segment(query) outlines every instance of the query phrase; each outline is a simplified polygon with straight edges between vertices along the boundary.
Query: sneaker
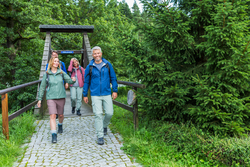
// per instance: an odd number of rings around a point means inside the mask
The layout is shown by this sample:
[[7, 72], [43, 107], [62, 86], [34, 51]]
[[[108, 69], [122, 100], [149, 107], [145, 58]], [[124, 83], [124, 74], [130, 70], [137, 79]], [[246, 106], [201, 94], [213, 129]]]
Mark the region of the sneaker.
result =
[[77, 115], [80, 116], [81, 116], [80, 110], [77, 110]]
[[57, 143], [57, 135], [58, 134], [54, 133], [52, 135], [52, 143]]
[[58, 133], [63, 133], [63, 130], [62, 125], [58, 125]]
[[104, 135], [107, 135], [107, 128], [104, 128]]
[[98, 138], [98, 141], [96, 142], [100, 145], [103, 145], [104, 143], [104, 141], [103, 136], [102, 138]]
[[76, 113], [75, 112], [75, 107], [72, 107], [72, 114]]

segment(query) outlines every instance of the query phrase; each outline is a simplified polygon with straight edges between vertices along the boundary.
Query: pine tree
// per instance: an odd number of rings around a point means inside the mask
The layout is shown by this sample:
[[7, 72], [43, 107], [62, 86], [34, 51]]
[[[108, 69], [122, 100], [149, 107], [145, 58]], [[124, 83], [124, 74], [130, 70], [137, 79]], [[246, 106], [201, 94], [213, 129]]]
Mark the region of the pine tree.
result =
[[180, 1], [181, 8], [170, 8], [167, 3], [158, 3], [154, 1], [143, 0], [145, 11], [149, 17], [148, 22], [140, 22], [138, 30], [144, 34], [141, 42], [138, 38], [134, 37], [130, 44], [124, 44], [134, 54], [128, 54], [126, 58], [126, 62], [133, 70], [135, 77], [147, 86], [146, 90], [138, 90], [138, 96], [142, 107], [146, 112], [149, 117], [171, 121], [181, 122], [190, 121], [198, 125], [215, 133], [240, 135], [249, 130], [249, 90], [249, 54], [250, 50], [248, 46], [250, 41], [249, 28], [249, 16], [248, 12], [249, 8], [249, 0], [235, 1], [212, 0]]

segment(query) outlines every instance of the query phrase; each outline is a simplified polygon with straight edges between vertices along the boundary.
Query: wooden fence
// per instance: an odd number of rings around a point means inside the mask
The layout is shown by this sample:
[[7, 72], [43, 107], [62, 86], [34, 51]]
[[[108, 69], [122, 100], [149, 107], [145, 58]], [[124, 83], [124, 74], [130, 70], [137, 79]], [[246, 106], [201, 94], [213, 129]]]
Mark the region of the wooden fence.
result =
[[36, 105], [38, 101], [39, 100], [36, 100], [19, 110], [9, 116], [8, 113], [8, 94], [6, 93], [10, 92], [23, 88], [36, 84], [41, 83], [41, 80], [36, 80], [38, 81], [35, 81], [20, 85], [5, 89], [1, 90], [0, 91], [1, 98], [2, 110], [2, 127], [3, 133], [6, 137], [7, 140], [9, 140], [9, 121], [10, 121], [21, 114], [28, 110], [32, 107]]
[[[8, 94], [6, 93], [10, 92], [23, 88], [36, 84], [40, 84], [41, 82], [41, 80], [36, 80], [38, 81], [35, 81], [20, 85], [5, 89], [1, 90], [0, 90], [2, 109], [2, 123], [3, 133], [6, 137], [7, 141], [9, 138], [9, 121], [10, 121], [21, 114], [28, 110], [37, 104], [38, 100], [36, 100], [19, 110], [14, 113], [10, 115], [8, 115]], [[128, 105], [126, 105], [117, 101], [113, 100], [113, 102], [114, 104], [127, 110], [132, 112], [133, 113], [133, 117], [134, 127], [136, 130], [138, 127], [138, 104], [137, 99], [135, 102], [132, 107]], [[137, 91], [137, 88], [142, 88], [143, 90], [146, 86], [145, 85], [131, 82], [121, 81], [117, 81], [118, 84], [129, 85], [127, 86], [132, 86], [135, 91]], [[45, 94], [43, 97], [42, 104], [40, 110], [40, 114], [43, 116], [42, 112], [43, 114], [45, 110], [46, 109], [42, 107], [46, 106], [43, 104], [46, 103]]]

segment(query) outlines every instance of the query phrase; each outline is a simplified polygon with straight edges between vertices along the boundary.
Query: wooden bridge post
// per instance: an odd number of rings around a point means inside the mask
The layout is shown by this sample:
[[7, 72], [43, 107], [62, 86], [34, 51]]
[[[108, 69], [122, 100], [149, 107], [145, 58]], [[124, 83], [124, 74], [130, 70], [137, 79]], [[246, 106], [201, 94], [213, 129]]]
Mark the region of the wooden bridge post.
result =
[[[91, 48], [89, 40], [87, 33], [83, 33], [84, 41], [83, 45], [85, 46], [84, 49], [84, 68], [86, 68], [89, 62], [93, 59], [91, 51]], [[92, 103], [90, 94], [90, 90], [88, 90], [88, 100], [89, 100], [88, 104], [92, 107]], [[84, 103], [84, 101], [81, 102]]]
[[[41, 66], [39, 78], [39, 80], [42, 80], [43, 76], [43, 75], [46, 71], [46, 66], [49, 60], [51, 52], [51, 35], [49, 31], [47, 33], [46, 31], [46, 36], [44, 48], [42, 61]], [[41, 105], [44, 107], [38, 108], [36, 104], [34, 112], [35, 115], [41, 114], [39, 115], [43, 116], [45, 114], [40, 112], [45, 112], [45, 111], [47, 108], [47, 103], [42, 103]], [[37, 98], [38, 96], [39, 88], [39, 84], [38, 86], [37, 91]], [[44, 97], [46, 97], [46, 92], [45, 90]]]
[[2, 111], [2, 127], [3, 133], [8, 141], [9, 139], [9, 128], [8, 113], [8, 95], [7, 93], [2, 95], [1, 95]]
[[[137, 97], [133, 106], [133, 115], [134, 129], [137, 130], [138, 128], [138, 106]], [[136, 91], [137, 91], [137, 88], [135, 87], [132, 88]]]

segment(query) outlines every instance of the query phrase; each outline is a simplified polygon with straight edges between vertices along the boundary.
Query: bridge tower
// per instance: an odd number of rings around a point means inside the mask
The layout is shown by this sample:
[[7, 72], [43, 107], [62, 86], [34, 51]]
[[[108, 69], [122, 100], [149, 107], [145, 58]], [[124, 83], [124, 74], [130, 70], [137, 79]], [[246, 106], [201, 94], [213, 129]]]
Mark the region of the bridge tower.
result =
[[[94, 27], [95, 26], [79, 25], [40, 25], [39, 28], [40, 28], [40, 32], [46, 32], [46, 35], [44, 48], [43, 55], [40, 72], [39, 79], [40, 80], [42, 79], [46, 69], [46, 65], [48, 62], [50, 58], [52, 52], [51, 45], [51, 32], [56, 33], [81, 33], [83, 37], [82, 49], [78, 50], [57, 50], [58, 55], [59, 54], [81, 54], [81, 61], [80, 63], [82, 67], [86, 68], [88, 64], [92, 59], [91, 49], [88, 36], [87, 33], [93, 33]], [[47, 109], [46, 96], [44, 93], [44, 98], [42, 103], [43, 103], [39, 109], [36, 105], [35, 107], [34, 114], [45, 113], [43, 112]], [[38, 87], [37, 91], [37, 95], [38, 95], [39, 87]]]

